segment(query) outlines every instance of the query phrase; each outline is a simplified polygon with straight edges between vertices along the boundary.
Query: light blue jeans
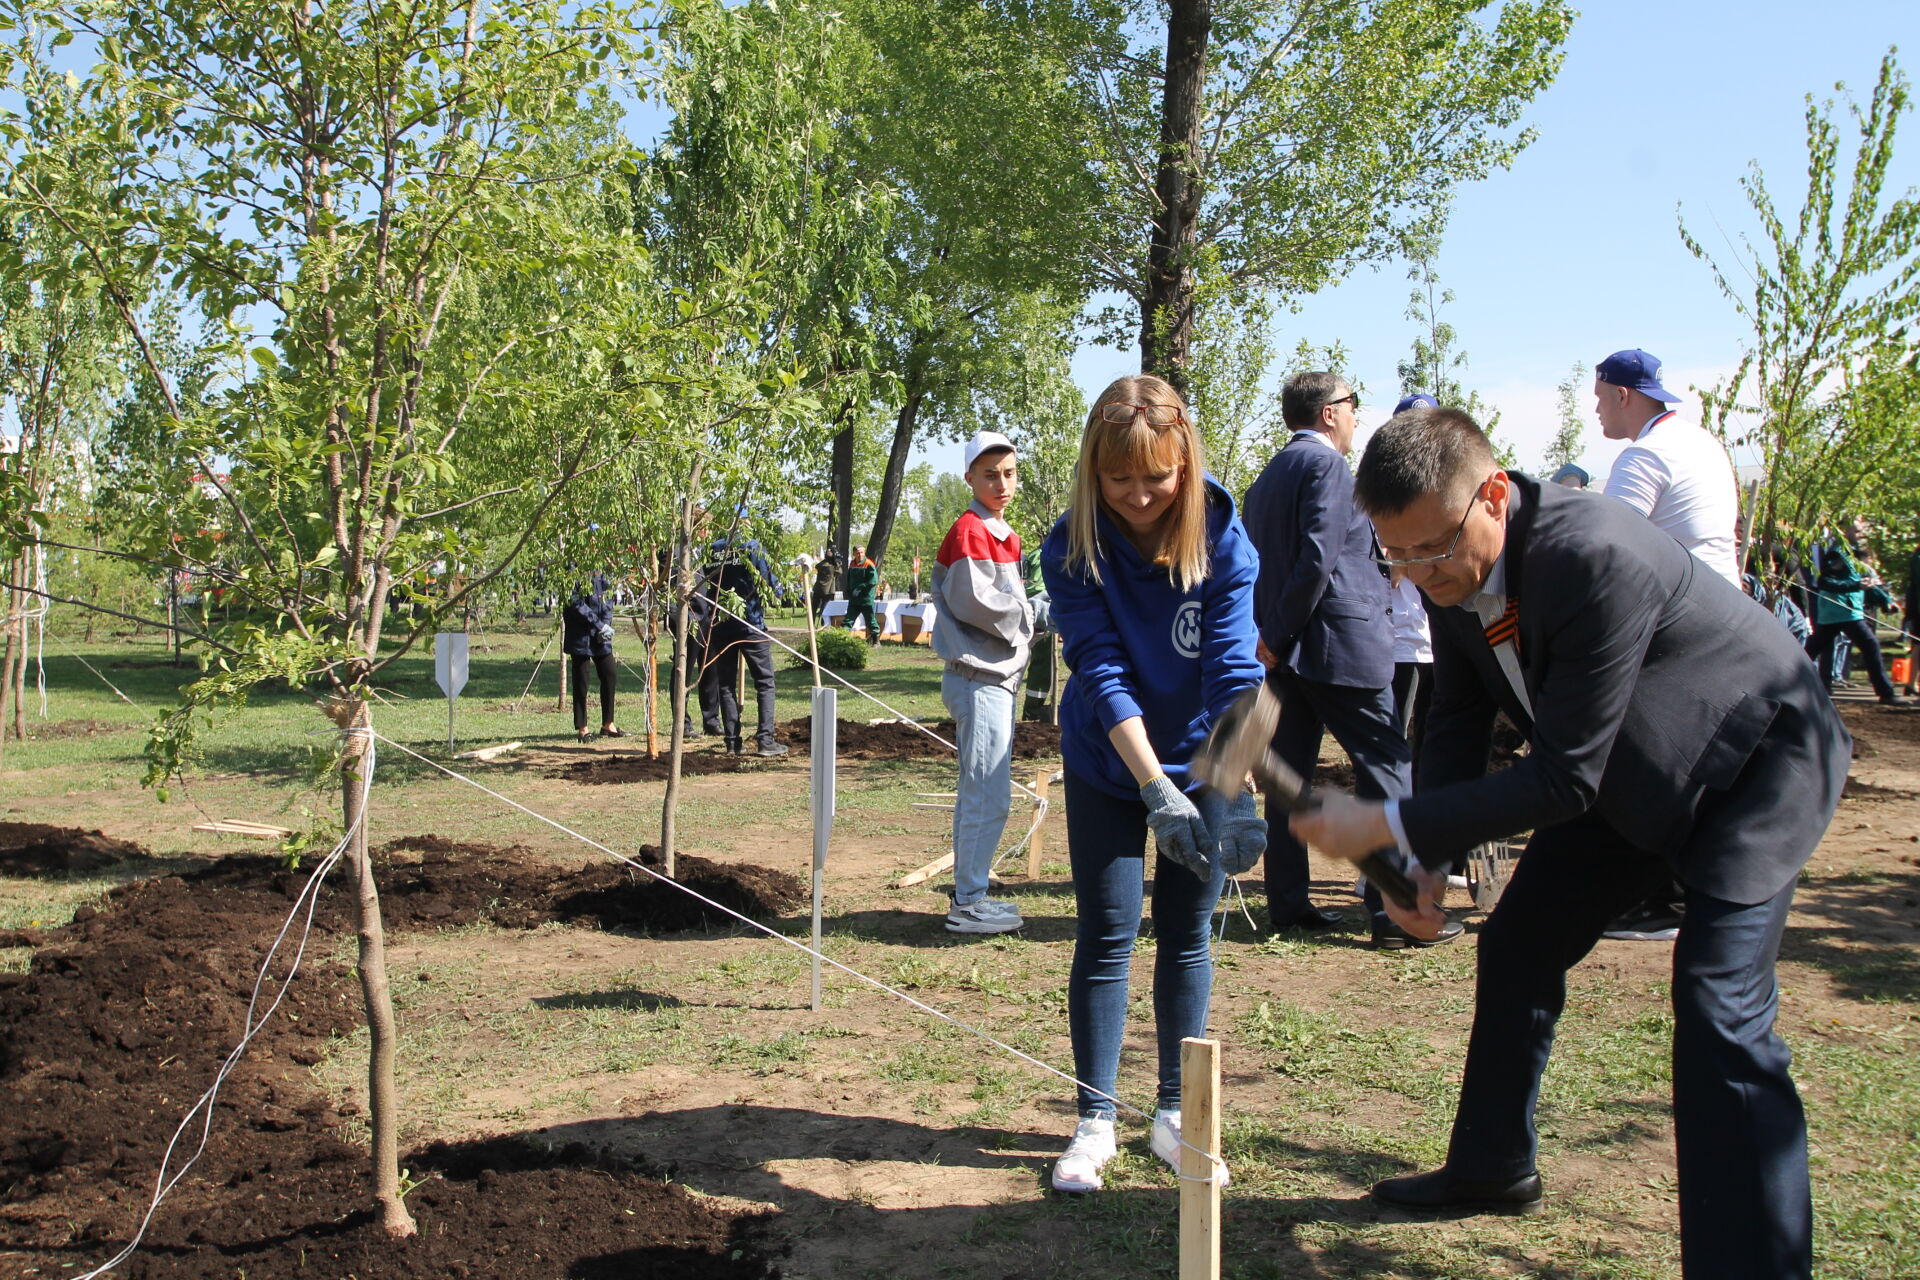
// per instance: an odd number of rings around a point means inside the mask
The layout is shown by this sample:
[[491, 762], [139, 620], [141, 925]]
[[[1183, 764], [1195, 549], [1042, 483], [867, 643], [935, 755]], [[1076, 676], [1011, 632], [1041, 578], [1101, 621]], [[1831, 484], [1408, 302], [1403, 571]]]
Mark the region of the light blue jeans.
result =
[[955, 905], [965, 906], [978, 901], [987, 895], [990, 866], [1010, 813], [1011, 759], [1014, 718], [1014, 694], [1002, 684], [970, 680], [949, 670], [942, 675], [942, 701], [955, 722], [959, 762], [953, 825]]

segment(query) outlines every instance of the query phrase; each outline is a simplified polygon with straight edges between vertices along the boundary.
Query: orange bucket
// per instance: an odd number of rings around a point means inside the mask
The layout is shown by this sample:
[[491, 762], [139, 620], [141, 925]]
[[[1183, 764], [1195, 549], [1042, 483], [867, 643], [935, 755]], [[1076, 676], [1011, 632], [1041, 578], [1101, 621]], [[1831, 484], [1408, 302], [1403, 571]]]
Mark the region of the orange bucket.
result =
[[1896, 685], [1904, 685], [1911, 681], [1913, 669], [1912, 665], [1913, 661], [1912, 656], [1904, 656], [1893, 659], [1891, 666], [1891, 682]]

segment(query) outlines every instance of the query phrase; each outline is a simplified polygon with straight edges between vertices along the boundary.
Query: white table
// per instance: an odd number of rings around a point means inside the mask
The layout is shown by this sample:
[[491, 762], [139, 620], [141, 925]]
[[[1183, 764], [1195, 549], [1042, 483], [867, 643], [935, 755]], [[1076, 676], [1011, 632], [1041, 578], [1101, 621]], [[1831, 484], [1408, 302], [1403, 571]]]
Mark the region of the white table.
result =
[[[915, 632], [913, 643], [930, 643], [931, 631], [937, 617], [936, 607], [929, 603], [917, 603], [904, 597], [875, 601], [875, 611], [879, 616], [881, 639], [902, 639], [906, 620], [913, 620]], [[847, 600], [828, 601], [823, 609], [820, 623], [822, 627], [843, 626], [848, 611]], [[864, 619], [858, 628], [864, 635], [865, 625]]]

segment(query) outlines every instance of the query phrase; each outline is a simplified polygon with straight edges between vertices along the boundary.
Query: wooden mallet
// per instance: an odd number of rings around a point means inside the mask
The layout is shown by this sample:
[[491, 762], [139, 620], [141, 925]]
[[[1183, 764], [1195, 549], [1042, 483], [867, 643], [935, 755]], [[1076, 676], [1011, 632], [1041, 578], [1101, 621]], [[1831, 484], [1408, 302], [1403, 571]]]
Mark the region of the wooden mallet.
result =
[[[1273, 752], [1270, 744], [1280, 716], [1281, 702], [1264, 680], [1237, 699], [1212, 730], [1191, 766], [1207, 787], [1231, 797], [1250, 773], [1261, 791], [1295, 813], [1311, 810], [1318, 804], [1302, 778]], [[1395, 866], [1374, 852], [1358, 862], [1361, 873], [1399, 906], [1410, 911], [1419, 911], [1419, 893], [1413, 882]]]

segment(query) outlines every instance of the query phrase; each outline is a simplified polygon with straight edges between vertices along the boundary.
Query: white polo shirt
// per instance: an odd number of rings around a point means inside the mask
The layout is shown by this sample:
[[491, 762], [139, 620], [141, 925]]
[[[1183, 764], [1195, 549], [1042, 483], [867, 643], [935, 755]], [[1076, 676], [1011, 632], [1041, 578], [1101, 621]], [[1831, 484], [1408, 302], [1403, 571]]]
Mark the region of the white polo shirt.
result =
[[1737, 485], [1730, 460], [1719, 440], [1703, 428], [1664, 411], [1652, 418], [1611, 467], [1604, 492], [1634, 508], [1737, 588], [1742, 586], [1737, 566], [1735, 529], [1739, 508]]

